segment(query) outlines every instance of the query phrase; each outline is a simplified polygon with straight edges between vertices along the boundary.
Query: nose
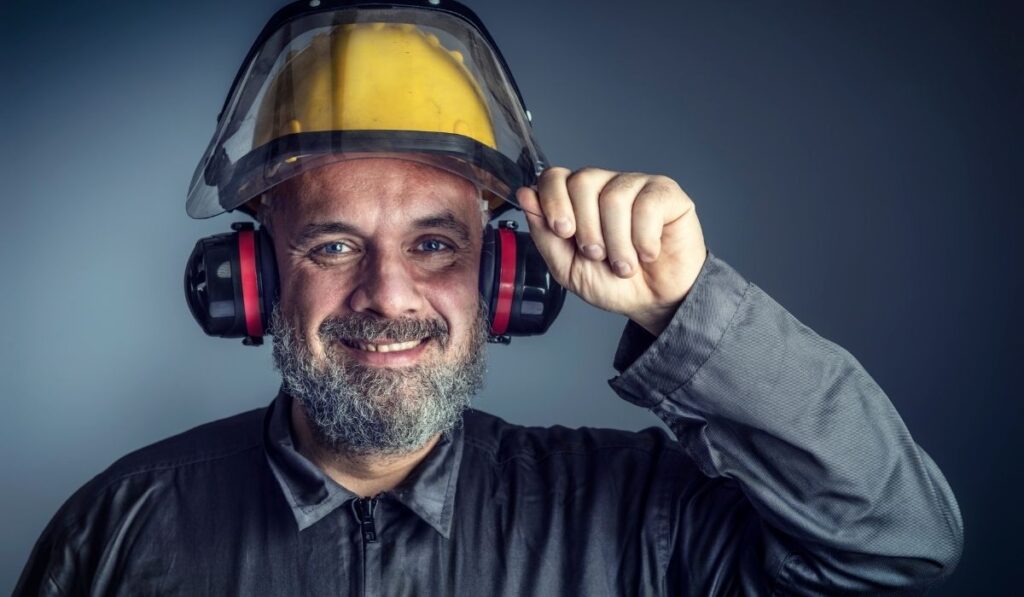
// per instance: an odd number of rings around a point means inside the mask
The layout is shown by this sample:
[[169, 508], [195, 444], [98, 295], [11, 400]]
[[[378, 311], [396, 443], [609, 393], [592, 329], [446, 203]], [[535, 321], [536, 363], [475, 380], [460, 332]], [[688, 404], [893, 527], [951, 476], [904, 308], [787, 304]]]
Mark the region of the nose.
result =
[[349, 306], [353, 311], [374, 314], [384, 318], [394, 318], [414, 316], [422, 311], [425, 300], [418, 287], [408, 264], [397, 251], [372, 251], [364, 258], [358, 279], [349, 299]]

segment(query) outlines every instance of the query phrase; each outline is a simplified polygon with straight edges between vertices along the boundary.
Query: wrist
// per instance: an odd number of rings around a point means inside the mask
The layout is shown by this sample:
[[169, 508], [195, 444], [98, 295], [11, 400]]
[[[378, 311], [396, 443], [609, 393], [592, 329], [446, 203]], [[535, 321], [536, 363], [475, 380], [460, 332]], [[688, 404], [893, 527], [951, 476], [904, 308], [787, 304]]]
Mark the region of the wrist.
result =
[[629, 319], [657, 338], [668, 326], [682, 302], [681, 300], [671, 305], [647, 310], [646, 311], [630, 315]]

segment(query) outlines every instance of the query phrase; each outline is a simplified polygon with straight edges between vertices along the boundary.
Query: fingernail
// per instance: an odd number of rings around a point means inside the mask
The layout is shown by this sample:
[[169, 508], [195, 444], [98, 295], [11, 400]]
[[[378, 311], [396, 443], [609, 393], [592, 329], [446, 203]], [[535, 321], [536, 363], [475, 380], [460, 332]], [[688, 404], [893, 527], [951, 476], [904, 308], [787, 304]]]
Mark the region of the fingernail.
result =
[[557, 234], [561, 236], [565, 236], [569, 235], [571, 231], [571, 227], [569, 221], [564, 218], [559, 218], [554, 221], [553, 227]]
[[602, 246], [598, 244], [590, 244], [582, 247], [583, 254], [588, 258], [594, 260], [600, 260], [604, 258], [604, 251]]
[[627, 263], [620, 260], [616, 260], [611, 263], [613, 269], [617, 275], [624, 276], [628, 275], [631, 270], [631, 266]]

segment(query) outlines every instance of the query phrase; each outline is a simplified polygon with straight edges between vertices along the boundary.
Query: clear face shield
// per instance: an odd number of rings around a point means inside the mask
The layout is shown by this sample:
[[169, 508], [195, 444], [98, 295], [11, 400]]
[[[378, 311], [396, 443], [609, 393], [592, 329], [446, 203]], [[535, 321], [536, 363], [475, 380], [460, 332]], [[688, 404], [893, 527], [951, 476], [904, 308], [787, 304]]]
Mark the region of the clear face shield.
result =
[[477, 185], [493, 216], [516, 204], [515, 189], [534, 184], [537, 175], [547, 164], [533, 137], [526, 110], [501, 55], [476, 17], [460, 6], [433, 7], [401, 3], [362, 5], [350, 2], [313, 2], [287, 6], [268, 24], [240, 70], [220, 117], [216, 131], [193, 176], [185, 209], [192, 218], [205, 218], [242, 207], [278, 183], [318, 167], [341, 160], [387, 156], [427, 163], [465, 177]]

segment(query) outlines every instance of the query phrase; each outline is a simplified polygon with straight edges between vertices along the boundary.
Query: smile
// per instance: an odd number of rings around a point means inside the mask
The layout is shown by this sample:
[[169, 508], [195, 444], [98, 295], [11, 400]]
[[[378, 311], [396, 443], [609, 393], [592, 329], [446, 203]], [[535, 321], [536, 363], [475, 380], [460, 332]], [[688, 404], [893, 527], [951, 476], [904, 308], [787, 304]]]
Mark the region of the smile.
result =
[[345, 340], [344, 343], [350, 347], [369, 352], [379, 352], [383, 353], [405, 351], [416, 347], [427, 339], [419, 339], [400, 343], [374, 344], [350, 340]]

